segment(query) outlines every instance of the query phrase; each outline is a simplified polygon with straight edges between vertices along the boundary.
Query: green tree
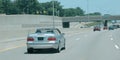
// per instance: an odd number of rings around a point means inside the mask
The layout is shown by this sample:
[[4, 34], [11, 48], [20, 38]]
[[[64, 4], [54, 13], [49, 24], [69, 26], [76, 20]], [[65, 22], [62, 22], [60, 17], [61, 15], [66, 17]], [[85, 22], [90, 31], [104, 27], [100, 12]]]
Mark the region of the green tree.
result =
[[12, 0], [11, 5], [9, 10], [9, 14], [20, 14], [20, 12], [19, 8], [18, 8], [16, 3], [13, 1]]
[[3, 13], [4, 13], [3, 7], [2, 0], [0, 0], [0, 14]]
[[16, 0], [15, 3], [16, 1], [17, 6], [20, 11], [20, 13], [29, 14], [37, 14], [39, 6], [39, 4], [38, 0]]
[[[41, 2], [42, 8], [41, 7], [43, 15], [53, 15], [53, 2], [54, 2], [54, 7], [55, 13], [54, 11], [55, 15], [58, 15], [58, 10], [60, 14], [61, 10], [62, 12], [62, 5], [61, 7], [60, 2], [56, 1], [51, 1], [50, 2], [42, 3]], [[46, 13], [43, 12], [46, 11]]]
[[2, 0], [3, 9], [5, 14], [9, 14], [9, 10], [11, 7], [11, 0]]
[[83, 16], [84, 15], [84, 11], [79, 7], [77, 7], [76, 10], [76, 15], [79, 16]]
[[72, 16], [83, 16], [84, 15], [84, 11], [79, 7], [75, 8], [68, 8], [63, 10], [64, 12], [63, 11], [63, 16], [67, 16], [65, 17]]
[[95, 12], [93, 13], [89, 13], [89, 15], [96, 16], [97, 15], [101, 15], [101, 13], [99, 12]]
[[[54, 2], [54, 12], [56, 16], [62, 16], [60, 17], [67, 16], [83, 16], [84, 15], [84, 11], [79, 7], [73, 8], [67, 8], [63, 9], [63, 7], [60, 2], [57, 1], [53, 1], [42, 3], [38, 2], [38, 0], [0, 0], [0, 13], [11, 14], [34, 14], [49, 15], [53, 15], [53, 2]], [[90, 14], [92, 15], [98, 15], [101, 13], [96, 12], [94, 13]]]

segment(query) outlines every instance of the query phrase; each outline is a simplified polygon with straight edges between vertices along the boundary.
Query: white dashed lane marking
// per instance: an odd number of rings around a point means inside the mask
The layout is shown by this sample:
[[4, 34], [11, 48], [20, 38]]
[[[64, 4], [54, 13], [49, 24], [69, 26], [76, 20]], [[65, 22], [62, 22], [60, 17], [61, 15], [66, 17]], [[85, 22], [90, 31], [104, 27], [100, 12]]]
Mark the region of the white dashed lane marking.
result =
[[110, 40], [115, 40], [112, 38], [110, 38]]
[[75, 39], [78, 40], [80, 40], [80, 38]]
[[116, 50], [117, 49], [120, 49], [118, 45], [115, 45]]
[[[109, 35], [110, 39], [110, 40], [114, 42], [113, 40], [114, 40], [112, 35]], [[118, 45], [116, 44], [114, 45], [116, 49], [120, 49]]]

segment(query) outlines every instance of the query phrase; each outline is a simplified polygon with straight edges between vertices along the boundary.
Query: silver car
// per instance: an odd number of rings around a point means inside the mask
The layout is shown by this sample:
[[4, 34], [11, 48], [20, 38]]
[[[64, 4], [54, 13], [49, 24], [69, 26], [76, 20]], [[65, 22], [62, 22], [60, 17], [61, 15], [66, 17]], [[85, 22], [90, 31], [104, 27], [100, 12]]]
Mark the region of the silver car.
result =
[[55, 28], [39, 28], [41, 29], [37, 29], [35, 33], [31, 34], [28, 35], [27, 40], [27, 52], [30, 53], [34, 52], [35, 49], [53, 49], [54, 51], [59, 53], [61, 50], [61, 49], [65, 49], [65, 42], [64, 33], [61, 33], [59, 29]]

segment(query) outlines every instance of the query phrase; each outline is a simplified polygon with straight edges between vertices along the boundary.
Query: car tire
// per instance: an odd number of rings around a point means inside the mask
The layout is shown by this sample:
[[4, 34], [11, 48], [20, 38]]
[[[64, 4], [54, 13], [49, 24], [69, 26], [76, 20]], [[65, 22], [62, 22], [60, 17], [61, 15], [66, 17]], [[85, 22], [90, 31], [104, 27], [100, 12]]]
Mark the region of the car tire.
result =
[[57, 50], [56, 48], [56, 53], [60, 53], [60, 48], [58, 48]]
[[63, 47], [62, 50], [65, 50], [66, 48], [67, 47]]
[[[58, 45], [58, 48], [55, 51], [56, 51], [56, 53], [60, 53], [61, 50], [60, 45]], [[60, 43], [59, 43], [60, 44]]]
[[33, 53], [33, 49], [29, 48], [27, 50], [28, 53]]
[[64, 47], [61, 49], [64, 50], [66, 49], [66, 44], [64, 42]]

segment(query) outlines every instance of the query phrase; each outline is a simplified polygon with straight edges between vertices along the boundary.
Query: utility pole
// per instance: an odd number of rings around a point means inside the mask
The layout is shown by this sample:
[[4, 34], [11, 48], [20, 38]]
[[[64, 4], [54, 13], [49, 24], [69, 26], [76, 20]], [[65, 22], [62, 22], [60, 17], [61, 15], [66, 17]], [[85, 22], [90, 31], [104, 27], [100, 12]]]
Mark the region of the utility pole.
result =
[[87, 0], [87, 23], [89, 20], [89, 0]]
[[54, 17], [55, 14], [54, 9], [54, 4], [55, 4], [54, 0], [53, 1], [53, 28], [55, 28], [55, 24]]

